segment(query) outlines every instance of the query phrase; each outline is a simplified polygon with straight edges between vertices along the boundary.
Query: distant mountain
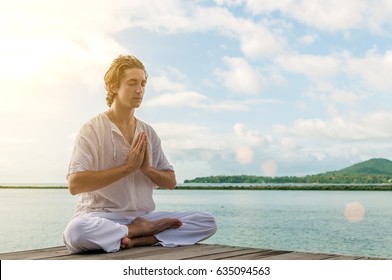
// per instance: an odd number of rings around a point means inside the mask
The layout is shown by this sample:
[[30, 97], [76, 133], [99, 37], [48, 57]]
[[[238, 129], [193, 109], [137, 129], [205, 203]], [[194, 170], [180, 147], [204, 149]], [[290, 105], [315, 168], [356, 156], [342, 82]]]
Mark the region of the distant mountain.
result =
[[[391, 161], [387, 159], [379, 158], [375, 158], [362, 162], [358, 163], [343, 169], [336, 171], [335, 171], [331, 173], [340, 174], [363, 174], [386, 175], [392, 175], [392, 161]], [[329, 173], [331, 172], [326, 172]]]

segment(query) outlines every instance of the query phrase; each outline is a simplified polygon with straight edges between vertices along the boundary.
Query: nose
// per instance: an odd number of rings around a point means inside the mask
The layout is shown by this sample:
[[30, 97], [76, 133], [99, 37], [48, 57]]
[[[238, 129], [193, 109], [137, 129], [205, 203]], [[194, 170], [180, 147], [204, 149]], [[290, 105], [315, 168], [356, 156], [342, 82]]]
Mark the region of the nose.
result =
[[137, 94], [138, 93], [142, 93], [144, 91], [144, 87], [140, 84], [139, 84], [136, 89]]

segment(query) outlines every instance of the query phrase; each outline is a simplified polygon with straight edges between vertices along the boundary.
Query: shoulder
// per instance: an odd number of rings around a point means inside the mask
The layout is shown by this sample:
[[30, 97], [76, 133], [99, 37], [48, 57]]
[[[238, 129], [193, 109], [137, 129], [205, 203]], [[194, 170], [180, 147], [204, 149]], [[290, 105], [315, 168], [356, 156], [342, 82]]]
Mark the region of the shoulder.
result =
[[108, 119], [104, 113], [100, 113], [102, 114], [97, 115], [88, 121], [83, 124], [81, 130], [80, 129], [80, 134], [85, 135], [95, 135], [100, 131], [104, 130], [108, 127], [108, 123], [110, 125], [108, 121]]
[[137, 119], [139, 128], [140, 130], [145, 132], [146, 133], [148, 138], [154, 142], [160, 142], [159, 136], [158, 135], [154, 128], [149, 124], [148, 124], [143, 121], [139, 119]]
[[148, 124], [145, 122], [139, 119], [137, 119], [138, 123], [139, 126], [141, 130], [142, 130], [148, 134], [150, 133], [153, 134], [157, 135], [157, 134], [153, 127], [149, 124]]

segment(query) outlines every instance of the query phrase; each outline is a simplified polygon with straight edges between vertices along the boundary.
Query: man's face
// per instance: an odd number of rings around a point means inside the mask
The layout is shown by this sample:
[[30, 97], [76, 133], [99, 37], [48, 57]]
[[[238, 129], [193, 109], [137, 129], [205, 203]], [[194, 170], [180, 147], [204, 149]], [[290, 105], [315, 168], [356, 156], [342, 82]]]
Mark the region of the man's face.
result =
[[146, 80], [145, 72], [141, 69], [135, 68], [125, 70], [122, 79], [121, 79], [119, 88], [115, 97], [118, 103], [128, 108], [137, 108], [141, 105], [145, 90]]

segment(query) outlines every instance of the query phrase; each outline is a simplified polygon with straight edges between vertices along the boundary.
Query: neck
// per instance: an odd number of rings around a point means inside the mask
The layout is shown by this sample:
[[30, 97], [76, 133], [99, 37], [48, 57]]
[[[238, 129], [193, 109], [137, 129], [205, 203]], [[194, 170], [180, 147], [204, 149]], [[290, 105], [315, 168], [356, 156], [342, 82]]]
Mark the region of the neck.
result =
[[107, 112], [107, 114], [112, 121], [113, 122], [119, 125], [123, 125], [127, 126], [134, 123], [135, 119], [134, 114], [134, 109], [122, 109], [122, 110], [118, 108], [112, 104], [112, 105]]

